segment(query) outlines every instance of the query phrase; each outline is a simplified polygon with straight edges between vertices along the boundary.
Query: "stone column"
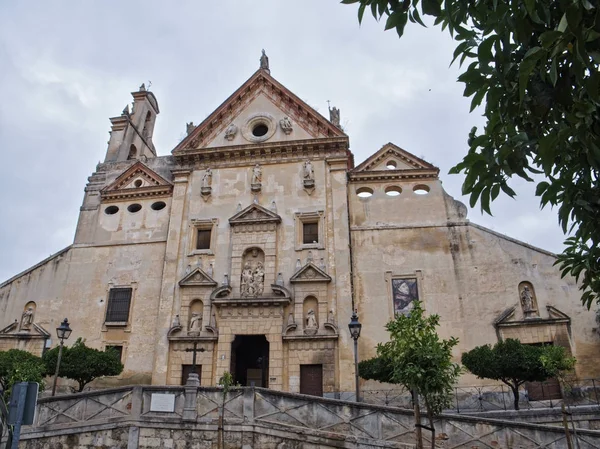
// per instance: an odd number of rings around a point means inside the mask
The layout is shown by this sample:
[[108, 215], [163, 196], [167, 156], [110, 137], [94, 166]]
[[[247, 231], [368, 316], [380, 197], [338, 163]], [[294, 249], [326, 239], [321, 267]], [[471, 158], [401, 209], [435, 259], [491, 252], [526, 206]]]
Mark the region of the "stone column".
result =
[[171, 207], [169, 227], [166, 246], [161, 289], [161, 295], [157, 317], [156, 338], [152, 384], [157, 385], [166, 385], [169, 353], [169, 342], [167, 338], [167, 333], [171, 325], [174, 303], [176, 286], [178, 281], [177, 276], [181, 242], [187, 227], [184, 221], [186, 206], [189, 170], [179, 170], [173, 172], [174, 178], [174, 187]]

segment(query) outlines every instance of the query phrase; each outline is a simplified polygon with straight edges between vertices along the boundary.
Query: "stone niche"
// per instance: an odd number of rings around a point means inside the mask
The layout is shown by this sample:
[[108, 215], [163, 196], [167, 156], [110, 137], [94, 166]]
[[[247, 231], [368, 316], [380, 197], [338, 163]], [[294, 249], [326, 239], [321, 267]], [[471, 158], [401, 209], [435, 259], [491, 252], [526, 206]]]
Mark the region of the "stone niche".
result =
[[[276, 254], [278, 225], [281, 221], [281, 217], [275, 213], [257, 204], [253, 204], [238, 213], [229, 220], [232, 230], [232, 235], [231, 285], [234, 296], [245, 297], [257, 297], [265, 294], [270, 295], [271, 284], [275, 284], [277, 261]], [[249, 287], [248, 283], [251, 279], [255, 284], [257, 280], [262, 280], [263, 287], [257, 291], [256, 286]], [[243, 278], [245, 283], [242, 289]]]

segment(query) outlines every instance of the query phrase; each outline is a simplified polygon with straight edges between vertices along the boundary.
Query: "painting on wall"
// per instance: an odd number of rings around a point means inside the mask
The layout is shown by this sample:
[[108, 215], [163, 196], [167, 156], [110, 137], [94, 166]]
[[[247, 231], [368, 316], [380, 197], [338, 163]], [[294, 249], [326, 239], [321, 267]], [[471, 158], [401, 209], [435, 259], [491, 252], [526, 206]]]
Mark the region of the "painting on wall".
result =
[[417, 283], [417, 279], [412, 278], [401, 278], [396, 279], [392, 279], [392, 293], [394, 310], [394, 314], [401, 314], [405, 315], [409, 313], [413, 306], [413, 301], [419, 301]]

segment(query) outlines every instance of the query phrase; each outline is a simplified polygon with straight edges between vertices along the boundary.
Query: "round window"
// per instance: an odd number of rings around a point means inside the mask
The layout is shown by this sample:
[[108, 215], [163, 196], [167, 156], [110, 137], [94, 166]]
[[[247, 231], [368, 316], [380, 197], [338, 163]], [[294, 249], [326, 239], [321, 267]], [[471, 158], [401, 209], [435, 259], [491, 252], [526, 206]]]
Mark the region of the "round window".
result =
[[269, 129], [267, 125], [262, 123], [260, 123], [253, 127], [252, 132], [252, 134], [256, 137], [261, 137], [267, 134]]
[[418, 195], [426, 195], [428, 194], [430, 190], [429, 186], [425, 185], [418, 185], [413, 188], [413, 192]]
[[400, 195], [402, 191], [402, 190], [400, 187], [396, 186], [390, 186], [385, 189], [386, 196], [395, 197]]
[[395, 161], [391, 160], [386, 163], [386, 168], [392, 170], [396, 169], [397, 167], [397, 163]]
[[128, 208], [127, 208], [129, 212], [134, 213], [135, 213], [141, 210], [142, 208], [141, 204], [136, 203], [129, 205]]
[[368, 198], [372, 196], [373, 194], [373, 189], [372, 189], [368, 187], [361, 187], [356, 190], [356, 194], [361, 198]]
[[110, 215], [116, 214], [119, 210], [119, 208], [118, 207], [113, 205], [114, 206], [109, 206], [104, 210], [105, 214]]
[[158, 201], [160, 202], [156, 202], [151, 205], [151, 209], [158, 211], [163, 209], [166, 207], [166, 203], [162, 201]]
[[141, 187], [143, 183], [142, 180], [139, 179], [135, 181], [134, 184], [135, 187]]

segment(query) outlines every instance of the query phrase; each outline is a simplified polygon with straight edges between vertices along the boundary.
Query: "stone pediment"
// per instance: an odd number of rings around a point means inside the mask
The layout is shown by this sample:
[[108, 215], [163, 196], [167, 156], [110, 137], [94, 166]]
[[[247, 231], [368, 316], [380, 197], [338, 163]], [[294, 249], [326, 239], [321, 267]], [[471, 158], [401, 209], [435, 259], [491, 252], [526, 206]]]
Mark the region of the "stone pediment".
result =
[[[242, 138], [244, 124], [254, 115], [262, 113], [273, 116], [275, 128], [284, 130], [279, 121], [287, 117], [291, 122], [291, 126], [284, 136], [275, 137], [268, 140], [282, 140], [325, 139], [335, 137], [348, 137], [337, 127], [275, 79], [265, 70], [259, 69], [222, 104], [202, 122], [191, 131], [188, 136], [175, 147], [171, 153], [175, 156], [182, 155], [206, 148], [257, 143]], [[235, 131], [228, 131], [231, 125], [235, 125]]]
[[564, 313], [553, 306], [548, 305], [546, 308], [548, 312], [548, 318], [537, 317], [522, 319], [518, 319], [516, 312], [518, 307], [514, 306], [506, 310], [499, 315], [495, 321], [495, 327], [502, 327], [546, 324], [559, 323], [570, 323], [571, 320], [569, 316]]
[[250, 224], [273, 223], [281, 223], [281, 217], [277, 214], [257, 204], [252, 204], [239, 212], [229, 219], [229, 221], [232, 226]]
[[51, 337], [50, 333], [46, 331], [43, 327], [33, 322], [27, 329], [19, 329], [19, 323], [16, 319], [14, 322], [4, 328], [0, 330], [0, 338], [30, 338], [47, 339]]
[[113, 182], [101, 190], [101, 196], [103, 200], [114, 200], [139, 197], [160, 196], [170, 196], [173, 188], [173, 184], [165, 179], [141, 162], [139, 160], [123, 173]]
[[217, 282], [200, 268], [196, 268], [189, 273], [183, 278], [179, 282], [180, 287], [196, 286], [200, 286], [213, 287], [217, 285]]
[[382, 176], [386, 178], [413, 177], [428, 177], [437, 178], [439, 171], [437, 167], [391, 143], [387, 143], [378, 151], [350, 172], [351, 178], [360, 178], [378, 176]]
[[315, 282], [331, 282], [331, 277], [312, 263], [308, 263], [297, 271], [290, 279], [290, 283]]

